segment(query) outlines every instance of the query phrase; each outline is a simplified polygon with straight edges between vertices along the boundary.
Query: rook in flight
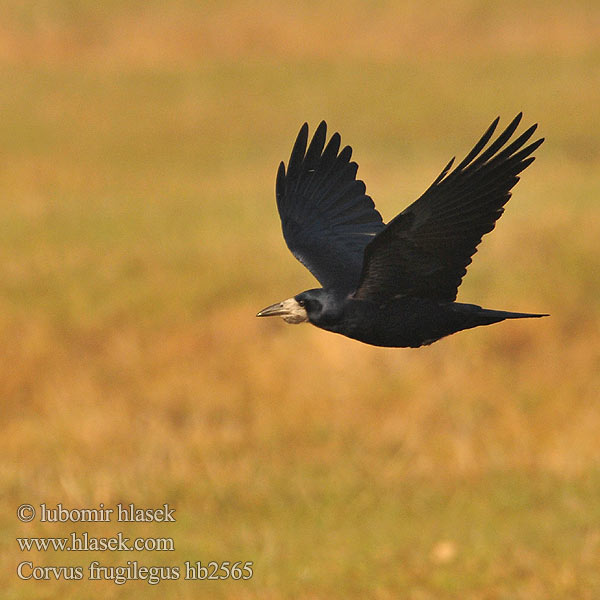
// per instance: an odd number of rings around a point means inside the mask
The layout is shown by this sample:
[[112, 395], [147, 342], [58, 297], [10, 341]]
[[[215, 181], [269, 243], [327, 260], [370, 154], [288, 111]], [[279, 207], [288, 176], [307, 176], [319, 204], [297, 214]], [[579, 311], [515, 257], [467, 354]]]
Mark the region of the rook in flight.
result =
[[335, 132], [326, 145], [327, 123], [321, 122], [308, 146], [308, 124], [302, 125], [286, 168], [281, 162], [276, 179], [276, 198], [286, 244], [297, 259], [310, 270], [323, 287], [306, 291], [262, 310], [257, 316], [281, 316], [289, 323], [309, 322], [316, 326], [372, 345], [394, 347], [419, 347], [461, 330], [517, 318], [540, 317], [547, 315], [485, 309], [476, 305], [456, 302], [457, 290], [483, 235], [491, 231], [501, 215], [521, 172], [535, 160], [531, 154], [543, 143], [542, 138], [527, 145], [536, 128], [535, 124], [511, 142], [521, 118], [520, 113], [493, 142], [489, 143], [498, 125], [498, 117], [462, 162], [451, 171], [453, 158], [423, 195], [386, 225], [366, 191], [365, 184], [356, 178], [358, 165], [350, 161], [352, 150], [348, 145], [340, 150], [341, 137]]

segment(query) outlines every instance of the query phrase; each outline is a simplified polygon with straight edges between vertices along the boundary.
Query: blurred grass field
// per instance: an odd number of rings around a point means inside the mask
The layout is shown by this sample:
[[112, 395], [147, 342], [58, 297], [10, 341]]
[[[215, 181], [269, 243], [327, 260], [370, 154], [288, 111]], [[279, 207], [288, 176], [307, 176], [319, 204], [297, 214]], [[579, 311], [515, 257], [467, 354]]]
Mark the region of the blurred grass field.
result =
[[[0, 258], [1, 532], [0, 575], [4, 598], [145, 598], [318, 599], [327, 598], [529, 600], [600, 598], [600, 6], [595, 2], [373, 2], [229, 2], [42, 1], [34, 4], [5, 0], [0, 8]], [[484, 239], [458, 298], [501, 309], [552, 313], [542, 321], [505, 323], [458, 334], [421, 350], [377, 349], [309, 327], [255, 319], [256, 310], [315, 284], [284, 246], [274, 200], [274, 175], [304, 120], [314, 128], [323, 117], [355, 150], [359, 173], [387, 221], [426, 189], [452, 155], [463, 156], [498, 114], [505, 125], [521, 109], [546, 139], [494, 233]], [[250, 582], [63, 582], [18, 580], [15, 566], [24, 559], [37, 565], [110, 564], [180, 565], [185, 561], [254, 560], [254, 576]], [[14, 513], [21, 502], [76, 507], [169, 504], [177, 509], [175, 524], [21, 524]], [[176, 541], [173, 553], [21, 553], [14, 542], [17, 536], [65, 536], [76, 529], [93, 535], [170, 536]]]

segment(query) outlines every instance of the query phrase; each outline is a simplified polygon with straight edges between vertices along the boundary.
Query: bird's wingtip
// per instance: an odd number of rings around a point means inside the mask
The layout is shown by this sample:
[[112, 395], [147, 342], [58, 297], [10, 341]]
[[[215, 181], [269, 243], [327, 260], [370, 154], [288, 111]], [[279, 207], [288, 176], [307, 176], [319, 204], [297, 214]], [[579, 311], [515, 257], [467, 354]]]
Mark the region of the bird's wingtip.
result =
[[325, 120], [321, 120], [314, 132], [313, 137], [313, 144], [317, 140], [322, 140], [322, 142], [320, 150], [322, 151], [322, 147], [325, 143], [327, 134], [327, 124]]
[[535, 123], [529, 127], [526, 133], [531, 134], [537, 129], [538, 125], [539, 124]]

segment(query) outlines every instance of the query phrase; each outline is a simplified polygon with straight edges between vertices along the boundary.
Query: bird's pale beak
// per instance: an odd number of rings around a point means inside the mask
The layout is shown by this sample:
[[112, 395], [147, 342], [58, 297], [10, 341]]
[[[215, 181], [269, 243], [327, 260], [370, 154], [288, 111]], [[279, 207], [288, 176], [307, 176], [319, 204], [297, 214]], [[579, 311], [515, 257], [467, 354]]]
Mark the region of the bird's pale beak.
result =
[[294, 324], [304, 322], [308, 320], [308, 316], [306, 311], [294, 298], [290, 298], [281, 302], [274, 304], [263, 309], [257, 313], [256, 317], [279, 316], [283, 317], [286, 322]]
[[282, 316], [288, 313], [287, 312], [283, 305], [283, 301], [269, 306], [263, 309], [257, 313], [256, 317], [277, 316]]

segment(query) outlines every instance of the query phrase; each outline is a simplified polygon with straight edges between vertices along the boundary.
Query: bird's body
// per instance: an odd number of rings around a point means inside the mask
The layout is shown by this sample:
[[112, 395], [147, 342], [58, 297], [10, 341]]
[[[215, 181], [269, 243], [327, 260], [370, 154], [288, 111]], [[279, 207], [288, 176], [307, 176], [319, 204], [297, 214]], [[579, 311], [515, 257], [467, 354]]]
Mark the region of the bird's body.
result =
[[456, 302], [457, 289], [483, 235], [492, 230], [510, 196], [510, 190], [518, 180], [518, 174], [534, 160], [530, 155], [544, 140], [539, 140], [523, 148], [535, 129], [535, 125], [510, 144], [506, 145], [520, 121], [520, 114], [489, 147], [485, 148], [497, 125], [498, 118], [459, 166], [450, 173], [451, 161], [422, 197], [386, 225], [365, 192], [364, 182], [356, 179], [357, 164], [350, 161], [352, 149], [347, 146], [340, 151], [340, 136], [336, 132], [325, 147], [326, 125], [321, 122], [307, 150], [308, 129], [306, 123], [300, 131], [286, 170], [282, 162], [277, 175], [276, 196], [285, 239], [292, 252], [323, 283], [323, 288], [309, 290], [260, 311], [257, 316], [281, 316], [290, 323], [309, 322], [316, 326], [372, 345], [392, 347], [419, 347], [461, 330], [517, 318], [540, 317], [546, 315], [489, 310], [476, 305]]
[[[344, 298], [336, 298], [334, 294], [330, 299], [327, 290], [315, 289], [297, 295], [296, 300], [308, 307], [309, 321], [320, 328], [352, 338], [371, 345], [389, 347], [418, 347], [430, 344], [443, 337], [462, 330], [498, 322], [507, 319], [542, 316], [538, 315], [484, 309], [477, 305], [452, 302], [441, 302], [426, 299], [409, 297], [395, 297], [381, 303], [368, 300], [354, 299], [351, 294]], [[319, 302], [325, 309], [320, 313], [310, 310], [310, 300]]]

